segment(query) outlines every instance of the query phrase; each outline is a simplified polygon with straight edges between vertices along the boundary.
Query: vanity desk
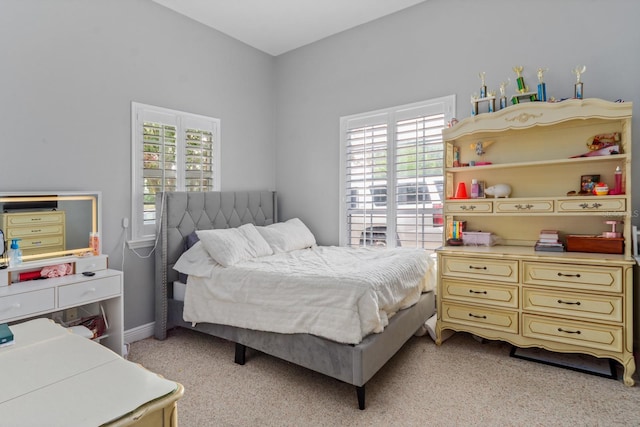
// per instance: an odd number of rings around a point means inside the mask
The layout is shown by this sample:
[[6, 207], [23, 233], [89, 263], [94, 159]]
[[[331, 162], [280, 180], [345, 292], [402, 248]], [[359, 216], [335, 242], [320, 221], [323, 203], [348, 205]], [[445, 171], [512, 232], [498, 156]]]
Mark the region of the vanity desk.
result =
[[[119, 355], [123, 354], [123, 272], [108, 268], [108, 257], [101, 254], [101, 244], [90, 248], [90, 235], [101, 235], [101, 192], [76, 192], [0, 193], [0, 223], [4, 227], [5, 249], [12, 238], [23, 238], [23, 262], [16, 266], [7, 266], [7, 253], [2, 254], [0, 274], [0, 323], [14, 323], [38, 317], [46, 317], [56, 320], [64, 320], [67, 325], [72, 320], [95, 316], [106, 318], [106, 329], [96, 340]], [[50, 274], [45, 278], [41, 278], [44, 269], [67, 264], [65, 275]], [[47, 240], [56, 235], [55, 242]]]
[[[97, 315], [103, 312], [107, 320], [107, 328], [104, 334], [96, 339], [119, 355], [123, 353], [123, 302], [122, 298], [123, 280], [122, 271], [107, 269], [107, 258], [104, 254], [99, 256], [58, 258], [26, 263], [18, 267], [10, 267], [0, 271], [0, 323], [10, 323], [34, 317], [51, 317], [55, 313], [63, 313], [67, 310], [77, 308], [79, 318], [86, 314]], [[61, 263], [72, 263], [75, 272], [66, 276], [19, 282], [10, 281], [23, 271], [29, 271]], [[86, 276], [81, 273], [88, 271], [93, 272], [94, 276]]]

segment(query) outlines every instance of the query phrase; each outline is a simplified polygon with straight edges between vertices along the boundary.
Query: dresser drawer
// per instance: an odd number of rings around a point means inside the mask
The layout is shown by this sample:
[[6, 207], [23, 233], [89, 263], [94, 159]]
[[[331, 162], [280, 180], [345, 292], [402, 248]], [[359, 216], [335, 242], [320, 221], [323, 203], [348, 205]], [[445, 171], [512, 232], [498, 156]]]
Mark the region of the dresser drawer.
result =
[[64, 211], [48, 211], [44, 212], [30, 212], [6, 214], [6, 227], [26, 227], [31, 226], [34, 224], [64, 224], [65, 220], [65, 215]]
[[495, 201], [495, 213], [519, 213], [524, 214], [554, 212], [554, 204], [553, 200], [535, 200], [511, 201], [508, 199], [500, 199]]
[[475, 302], [490, 305], [511, 308], [518, 308], [518, 287], [515, 285], [496, 285], [485, 283], [477, 283], [460, 281], [448, 279], [442, 279], [442, 297], [446, 299], [464, 302]]
[[626, 198], [599, 197], [595, 196], [594, 197], [584, 198], [579, 198], [561, 199], [557, 201], [557, 208], [558, 212], [623, 212], [626, 210]]
[[481, 258], [454, 257], [444, 255], [441, 260], [442, 275], [448, 277], [454, 277], [475, 279], [482, 280], [490, 280], [502, 282], [514, 283], [518, 283], [518, 261], [514, 260], [500, 260]]
[[443, 301], [442, 306], [442, 321], [468, 326], [476, 326], [482, 328], [518, 334], [518, 315], [517, 311], [510, 311], [493, 309], [485, 307], [475, 307], [475, 306], [452, 303]]
[[603, 296], [580, 294], [581, 293], [558, 292], [524, 288], [523, 291], [523, 310], [544, 314], [559, 315], [574, 318], [579, 318], [617, 322], [622, 322], [623, 318], [623, 298], [620, 296]]
[[0, 323], [4, 323], [13, 319], [19, 318], [46, 311], [52, 311], [55, 307], [55, 297], [54, 288], [49, 289], [45, 289], [0, 297]]
[[590, 348], [618, 352], [623, 351], [623, 326], [616, 326], [602, 325], [583, 322], [556, 319], [533, 315], [523, 314], [523, 336], [538, 339], [542, 339], [555, 342], [580, 346]]
[[493, 210], [493, 205], [491, 201], [475, 201], [468, 200], [459, 202], [453, 201], [448, 201], [445, 205], [445, 214], [464, 213], [491, 213]]
[[525, 261], [523, 264], [523, 284], [547, 285], [550, 286], [593, 291], [618, 292], [622, 292], [623, 274], [623, 267], [596, 266], [569, 264], [543, 263], [529, 262]]
[[121, 293], [120, 276], [98, 278], [84, 282], [61, 286], [58, 289], [58, 294], [59, 308], [63, 308], [76, 305], [95, 300], [117, 295]]
[[56, 236], [36, 236], [25, 238], [24, 237], [20, 243], [20, 248], [24, 250], [35, 249], [43, 247], [49, 247], [58, 246], [64, 248], [64, 243], [65, 243], [63, 235], [58, 235]]
[[47, 235], [62, 235], [64, 232], [64, 226], [61, 224], [43, 224], [41, 225], [34, 225], [27, 227], [13, 227], [9, 228], [6, 237], [11, 238], [27, 238], [34, 235], [38, 236]]

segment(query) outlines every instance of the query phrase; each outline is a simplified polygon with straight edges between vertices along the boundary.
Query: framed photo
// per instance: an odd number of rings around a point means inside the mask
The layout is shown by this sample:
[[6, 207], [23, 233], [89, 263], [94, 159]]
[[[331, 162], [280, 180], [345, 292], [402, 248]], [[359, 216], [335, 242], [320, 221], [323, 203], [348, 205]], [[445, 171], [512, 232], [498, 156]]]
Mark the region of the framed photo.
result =
[[485, 198], [485, 182], [483, 181], [478, 181], [478, 198]]
[[595, 186], [600, 180], [600, 175], [582, 175], [581, 178], [580, 190], [580, 194], [592, 194]]

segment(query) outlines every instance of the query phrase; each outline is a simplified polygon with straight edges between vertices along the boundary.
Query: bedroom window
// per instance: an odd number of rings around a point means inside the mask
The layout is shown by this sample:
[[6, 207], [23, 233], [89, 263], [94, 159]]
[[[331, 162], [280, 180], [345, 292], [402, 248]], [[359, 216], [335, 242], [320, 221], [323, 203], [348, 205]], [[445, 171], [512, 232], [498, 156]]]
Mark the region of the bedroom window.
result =
[[140, 246], [144, 246], [155, 238], [156, 226], [156, 214], [155, 210], [156, 194], [163, 191], [212, 191], [220, 189], [220, 123], [218, 119], [133, 102], [132, 109], [133, 188], [132, 193], [132, 240], [140, 242]]
[[340, 244], [348, 246], [372, 246], [436, 248], [442, 244], [443, 220], [442, 204], [443, 196], [443, 145], [441, 131], [452, 117], [455, 110], [455, 96], [449, 96], [428, 101], [360, 114], [341, 118], [341, 213]]

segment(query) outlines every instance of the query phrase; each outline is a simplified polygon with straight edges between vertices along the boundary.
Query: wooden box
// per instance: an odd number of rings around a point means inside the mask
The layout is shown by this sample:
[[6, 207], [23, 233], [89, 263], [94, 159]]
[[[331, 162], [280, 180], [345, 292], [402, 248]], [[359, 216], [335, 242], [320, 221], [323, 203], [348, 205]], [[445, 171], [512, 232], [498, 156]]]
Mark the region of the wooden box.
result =
[[566, 235], [567, 251], [572, 252], [608, 253], [609, 254], [622, 254], [624, 251], [624, 238], [607, 238], [599, 236], [585, 235]]

